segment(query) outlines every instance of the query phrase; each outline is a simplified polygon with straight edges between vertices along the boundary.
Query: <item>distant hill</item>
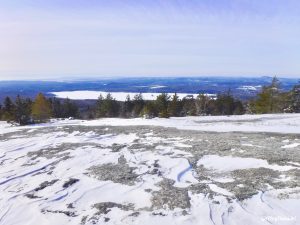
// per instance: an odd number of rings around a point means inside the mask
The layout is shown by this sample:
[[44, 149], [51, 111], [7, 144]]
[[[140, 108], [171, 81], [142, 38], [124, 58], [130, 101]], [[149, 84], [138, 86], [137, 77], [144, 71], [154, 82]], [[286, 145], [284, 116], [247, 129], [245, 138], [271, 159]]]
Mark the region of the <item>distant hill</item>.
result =
[[[190, 94], [201, 93], [216, 94], [225, 92], [230, 89], [233, 95], [241, 99], [247, 99], [252, 97], [260, 90], [263, 85], [268, 85], [271, 81], [272, 77], [262, 76], [264, 77], [236, 77], [232, 78], [226, 77], [186, 77], [138, 78], [121, 78], [103, 79], [85, 80], [53, 81], [0, 81], [0, 102], [7, 96], [14, 97], [19, 94], [28, 97], [34, 97], [37, 93], [42, 92], [49, 96], [54, 96], [49, 92], [85, 90], [113, 92], [126, 92], [159, 93], [163, 92], [170, 93], [192, 93]], [[283, 90], [290, 90], [299, 80], [295, 78], [278, 78], [281, 82]]]

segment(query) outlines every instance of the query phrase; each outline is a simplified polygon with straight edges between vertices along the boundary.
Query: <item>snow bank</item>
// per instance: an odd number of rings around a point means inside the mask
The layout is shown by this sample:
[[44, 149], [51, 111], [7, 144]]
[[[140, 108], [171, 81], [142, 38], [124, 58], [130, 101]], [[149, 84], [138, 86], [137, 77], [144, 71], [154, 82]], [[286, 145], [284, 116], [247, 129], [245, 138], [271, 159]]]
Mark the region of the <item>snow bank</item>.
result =
[[[168, 119], [162, 118], [147, 119], [141, 118], [128, 119], [114, 118], [105, 118], [87, 121], [81, 120], [52, 120], [51, 123], [32, 125], [26, 126], [22, 128], [38, 128], [50, 126], [78, 125], [89, 126], [157, 126], [173, 128], [184, 130], [190, 130], [214, 132], [253, 132], [257, 133], [259, 132], [282, 133], [289, 133], [300, 134], [300, 114], [266, 114], [262, 115], [245, 115], [223, 116], [206, 116], [184, 117], [173, 117]], [[20, 127], [14, 127], [4, 122], [0, 122], [0, 134], [2, 134], [16, 131], [20, 129]], [[300, 145], [298, 143], [292, 143], [287, 145], [283, 145], [282, 149], [294, 148]]]
[[167, 119], [162, 118], [146, 119], [141, 118], [129, 119], [109, 118], [82, 122], [81, 125], [92, 126], [137, 126], [141, 125], [158, 126], [175, 128], [185, 130], [211, 131], [212, 132], [261, 132], [284, 133], [300, 133], [300, 114], [267, 114], [263, 115], [246, 115], [224, 116], [208, 116], [186, 117], [175, 117]]

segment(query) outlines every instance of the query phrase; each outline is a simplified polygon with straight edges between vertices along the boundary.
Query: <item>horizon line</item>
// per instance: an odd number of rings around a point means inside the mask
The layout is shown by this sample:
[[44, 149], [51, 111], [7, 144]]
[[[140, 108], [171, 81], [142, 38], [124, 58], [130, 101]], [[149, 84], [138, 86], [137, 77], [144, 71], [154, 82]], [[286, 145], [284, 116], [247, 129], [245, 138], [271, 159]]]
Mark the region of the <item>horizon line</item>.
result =
[[102, 80], [127, 79], [164, 79], [171, 78], [169, 79], [180, 78], [227, 78], [231, 79], [244, 78], [271, 78], [276, 77], [280, 79], [300, 79], [300, 75], [298, 76], [294, 76], [284, 75], [280, 76], [276, 75], [242, 75], [238, 76], [220, 75], [174, 75], [150, 76], [130, 76], [120, 75], [116, 75], [114, 76], [100, 76], [102, 77], [93, 76], [82, 78], [79, 76], [66, 76], [58, 78], [59, 77], [53, 78], [47, 78], [43, 79], [35, 78], [29, 78], [19, 79], [21, 78], [13, 79], [0, 79], [0, 82], [26, 81], [36, 81], [45, 82], [54, 81], [58, 82], [73, 81], [85, 81], [98, 80]]

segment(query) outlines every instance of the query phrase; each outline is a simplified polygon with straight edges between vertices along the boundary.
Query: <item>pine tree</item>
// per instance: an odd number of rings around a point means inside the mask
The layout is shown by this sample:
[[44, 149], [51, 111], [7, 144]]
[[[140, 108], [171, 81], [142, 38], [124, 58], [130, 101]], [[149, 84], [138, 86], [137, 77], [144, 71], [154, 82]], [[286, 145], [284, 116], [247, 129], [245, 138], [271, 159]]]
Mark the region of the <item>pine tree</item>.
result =
[[294, 86], [291, 92], [291, 111], [294, 112], [299, 113], [300, 111], [300, 84], [298, 84]]
[[130, 97], [129, 93], [126, 97], [126, 99], [123, 105], [122, 110], [121, 116], [125, 117], [126, 118], [131, 117], [133, 108], [133, 105], [134, 107], [133, 103], [130, 98]]
[[193, 97], [189, 98], [190, 97], [185, 97], [184, 99], [183, 97], [182, 104], [182, 110], [181, 115], [186, 116], [195, 116], [196, 114], [196, 108], [195, 99]]
[[100, 94], [97, 100], [96, 107], [96, 113], [95, 111], [96, 118], [99, 118], [104, 116], [104, 111], [103, 113], [102, 107], [104, 99], [102, 95], [103, 94]]
[[234, 103], [234, 109], [233, 114], [236, 115], [240, 115], [244, 114], [246, 110], [243, 104], [240, 100], [235, 100]]
[[271, 94], [268, 87], [264, 86], [261, 91], [258, 95], [257, 99], [251, 104], [253, 107], [251, 111], [252, 111], [255, 113], [261, 114], [270, 113], [271, 111]]
[[14, 120], [15, 106], [11, 99], [8, 97], [6, 97], [4, 101], [3, 114], [3, 119], [7, 121], [12, 121]]
[[271, 84], [269, 88], [270, 94], [270, 112], [277, 112], [281, 110], [278, 110], [280, 106], [280, 94], [279, 90], [280, 86], [280, 83], [276, 76], [274, 77], [273, 78]]
[[132, 116], [135, 117], [136, 117], [140, 116], [144, 107], [145, 103], [143, 99], [143, 97], [141, 93], [135, 95], [133, 101], [133, 105]]
[[68, 98], [64, 100], [62, 107], [62, 116], [63, 118], [67, 118], [71, 117], [75, 118], [79, 116], [79, 110], [76, 104], [72, 102], [70, 102], [72, 101]]
[[118, 102], [114, 99], [110, 93], [109, 92], [104, 100], [101, 94], [99, 97], [97, 103], [96, 111], [96, 115], [98, 118], [101, 117], [115, 117], [119, 115], [119, 106]]
[[15, 114], [14, 118], [15, 122], [19, 123], [21, 125], [25, 125], [30, 123], [31, 121], [31, 107], [32, 103], [30, 99], [23, 99], [18, 95], [15, 102]]
[[60, 100], [56, 98], [53, 98], [51, 102], [51, 107], [53, 115], [53, 117], [58, 118], [62, 118], [63, 116], [63, 107]]
[[251, 110], [252, 112], [261, 114], [268, 113], [274, 113], [281, 112], [282, 110], [282, 104], [284, 103], [281, 98], [280, 91], [280, 83], [279, 81], [275, 76], [272, 80], [271, 84], [268, 86], [264, 86], [261, 91], [258, 95], [256, 100], [251, 104], [252, 108]]
[[50, 118], [51, 116], [51, 108], [50, 104], [43, 94], [41, 93], [40, 93], [37, 95], [32, 107], [32, 115], [33, 119], [39, 122], [43, 122]]
[[217, 97], [215, 104], [216, 104], [216, 110], [214, 114], [219, 115], [233, 115], [233, 114], [235, 107], [235, 99], [232, 97], [230, 89], [229, 91], [228, 89], [227, 93], [223, 94], [219, 94]]
[[158, 115], [157, 110], [157, 108], [154, 102], [152, 101], [148, 101], [145, 105], [142, 111], [143, 116], [148, 119], [156, 117]]
[[207, 115], [208, 113], [208, 108], [210, 100], [210, 99], [207, 95], [203, 94], [199, 94], [197, 97], [196, 102], [196, 114], [199, 115]]
[[158, 112], [158, 116], [162, 118], [167, 118], [169, 117], [168, 108], [169, 101], [170, 97], [168, 94], [164, 93], [163, 93], [159, 95], [158, 95], [155, 102], [156, 107]]
[[181, 108], [181, 103], [177, 94], [176, 92], [172, 97], [172, 98], [168, 106], [168, 111], [170, 116], [174, 116], [175, 117], [180, 116], [180, 113], [182, 109]]

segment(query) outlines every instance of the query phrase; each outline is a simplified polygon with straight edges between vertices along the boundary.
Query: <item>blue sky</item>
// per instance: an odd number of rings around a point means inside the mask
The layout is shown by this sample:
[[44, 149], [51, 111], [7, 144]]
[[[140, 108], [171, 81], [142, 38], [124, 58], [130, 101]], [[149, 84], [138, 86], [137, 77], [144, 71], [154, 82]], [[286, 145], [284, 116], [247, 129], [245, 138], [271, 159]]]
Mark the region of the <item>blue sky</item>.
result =
[[137, 1], [93, 0], [0, 0], [0, 79], [53, 79], [69, 77], [146, 76], [212, 76], [216, 75], [233, 76], [252, 76], [271, 75], [300, 77], [300, 1], [296, 0], [141, 0]]

